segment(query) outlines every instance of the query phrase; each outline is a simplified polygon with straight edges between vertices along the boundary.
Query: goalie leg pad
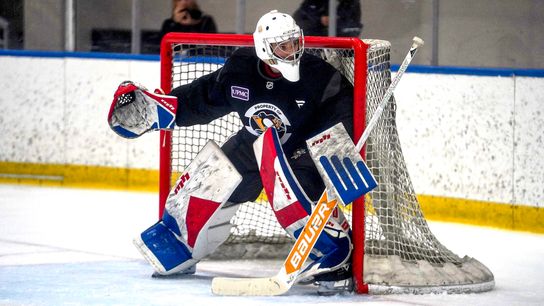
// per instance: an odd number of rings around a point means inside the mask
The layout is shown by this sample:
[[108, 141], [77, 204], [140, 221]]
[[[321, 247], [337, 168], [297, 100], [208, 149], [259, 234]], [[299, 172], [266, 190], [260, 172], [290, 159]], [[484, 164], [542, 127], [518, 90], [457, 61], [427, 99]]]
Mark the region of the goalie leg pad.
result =
[[296, 237], [296, 231], [304, 227], [311, 212], [312, 202], [308, 197], [300, 185], [287, 161], [282, 149], [277, 132], [274, 128], [269, 128], [254, 142], [254, 150], [259, 168], [262, 182], [266, 195], [279, 223], [292, 237]]
[[230, 221], [234, 216], [239, 208], [239, 204], [232, 204], [227, 202], [227, 203], [221, 205], [217, 211], [212, 215], [208, 221], [197, 234], [193, 248], [193, 257], [201, 259], [215, 251], [222, 243], [226, 241], [229, 236], [232, 225]]
[[178, 102], [176, 97], [150, 92], [144, 87], [130, 81], [125, 81], [119, 85], [118, 89], [114, 94], [114, 98], [111, 105], [108, 116], [108, 122], [112, 130], [123, 138], [136, 138], [148, 131], [161, 129], [172, 130], [175, 126], [175, 120]]
[[147, 230], [135, 240], [135, 245], [160, 275], [169, 275], [186, 269], [194, 265], [200, 260], [211, 253], [222, 243], [226, 240], [230, 233], [230, 220], [237, 211], [238, 205], [225, 206], [226, 201], [241, 181], [241, 177], [221, 150], [214, 142], [210, 141], [195, 158], [180, 177], [172, 189], [167, 200], [165, 212], [161, 221]]
[[179, 229], [176, 224], [176, 220], [165, 211], [162, 220], [158, 222], [145, 231], [133, 241], [136, 247], [142, 255], [153, 267], [158, 274], [163, 275], [169, 275], [190, 269], [203, 258], [210, 254], [230, 236], [230, 220], [234, 215], [238, 208], [238, 204], [227, 208], [223, 207], [210, 218], [209, 225], [197, 232], [195, 236], [194, 242], [191, 246], [181, 238]]

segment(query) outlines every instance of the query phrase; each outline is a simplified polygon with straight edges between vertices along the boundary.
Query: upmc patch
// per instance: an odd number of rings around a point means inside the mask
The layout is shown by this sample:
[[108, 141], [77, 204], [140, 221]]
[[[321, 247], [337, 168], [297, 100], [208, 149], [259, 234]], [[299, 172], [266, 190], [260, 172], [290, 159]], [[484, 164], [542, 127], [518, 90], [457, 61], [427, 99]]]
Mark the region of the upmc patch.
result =
[[246, 101], [250, 100], [249, 99], [249, 89], [241, 87], [235, 86], [231, 86], [231, 96], [234, 98]]

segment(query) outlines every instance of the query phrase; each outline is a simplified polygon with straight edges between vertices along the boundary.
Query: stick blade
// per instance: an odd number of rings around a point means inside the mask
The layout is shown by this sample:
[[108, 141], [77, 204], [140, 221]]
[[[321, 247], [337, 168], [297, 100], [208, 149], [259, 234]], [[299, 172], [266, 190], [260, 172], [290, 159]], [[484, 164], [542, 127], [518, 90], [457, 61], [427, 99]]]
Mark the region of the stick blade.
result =
[[217, 277], [212, 280], [212, 293], [216, 295], [229, 296], [272, 296], [281, 295], [287, 292], [291, 286], [277, 276], [272, 277], [258, 278], [231, 278]]

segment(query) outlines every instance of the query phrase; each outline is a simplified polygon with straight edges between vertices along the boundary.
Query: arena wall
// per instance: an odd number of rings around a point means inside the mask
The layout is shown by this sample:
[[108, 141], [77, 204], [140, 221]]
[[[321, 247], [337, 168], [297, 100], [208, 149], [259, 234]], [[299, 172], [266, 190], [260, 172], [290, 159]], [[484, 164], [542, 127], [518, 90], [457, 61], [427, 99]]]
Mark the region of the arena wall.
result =
[[[544, 232], [544, 149], [544, 103], [544, 71], [442, 68], [418, 66], [410, 69], [397, 88], [397, 120], [400, 139], [409, 171], [425, 212], [431, 218], [449, 221], [463, 222], [540, 232]], [[0, 182], [153, 191], [158, 190], [159, 133], [151, 133], [130, 141], [121, 138], [109, 129], [106, 119], [113, 93], [121, 80], [136, 80], [150, 88], [159, 87], [159, 62], [157, 56], [134, 56], [76, 53], [69, 54], [49, 52], [8, 51], [0, 54], [0, 81], [4, 86], [0, 96], [1, 114]]]

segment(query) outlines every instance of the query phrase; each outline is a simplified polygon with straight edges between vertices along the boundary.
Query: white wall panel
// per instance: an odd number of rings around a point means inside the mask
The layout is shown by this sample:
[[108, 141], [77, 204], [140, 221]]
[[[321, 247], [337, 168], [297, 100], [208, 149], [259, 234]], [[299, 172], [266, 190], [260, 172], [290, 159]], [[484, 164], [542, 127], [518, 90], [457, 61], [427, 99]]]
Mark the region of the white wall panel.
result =
[[[544, 203], [544, 91], [544, 78], [525, 78], [407, 73], [395, 92], [398, 105], [397, 119], [401, 143], [416, 193], [452, 197], [540, 206]], [[3, 86], [0, 96], [0, 127], [0, 161], [92, 165], [153, 169], [159, 169], [159, 133], [151, 133], [130, 141], [121, 138], [110, 130], [106, 120], [113, 94], [119, 83], [128, 79], [140, 82], [152, 90], [160, 85], [159, 61], [65, 58], [47, 58], [2, 56], [0, 60], [0, 81]]]
[[533, 78], [517, 77], [515, 85], [516, 90], [515, 117], [515, 144], [514, 177], [515, 203], [532, 203], [542, 207], [544, 206], [544, 78]]
[[65, 157], [63, 147], [65, 139], [63, 134], [66, 125], [64, 115], [65, 111], [64, 106], [64, 63], [62, 59], [55, 59], [0, 57], [0, 83], [2, 87], [0, 93], [0, 124], [1, 128], [0, 139], [0, 161], [13, 161], [47, 163], [62, 163]]
[[129, 61], [122, 61], [91, 59], [67, 58], [66, 62], [67, 106], [67, 125], [66, 162], [70, 164], [101, 165], [108, 166], [127, 167], [127, 142], [112, 132], [107, 123], [107, 116], [114, 92], [120, 82], [129, 78]]
[[513, 200], [512, 188], [513, 170], [512, 125], [513, 115], [512, 110], [514, 95], [512, 78], [479, 77], [455, 75], [409, 74], [399, 84], [396, 94], [398, 105], [398, 123], [402, 146], [413, 181], [417, 193], [430, 194], [490, 201], [509, 202]]

